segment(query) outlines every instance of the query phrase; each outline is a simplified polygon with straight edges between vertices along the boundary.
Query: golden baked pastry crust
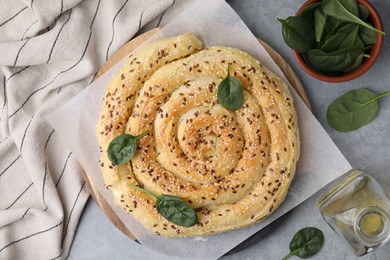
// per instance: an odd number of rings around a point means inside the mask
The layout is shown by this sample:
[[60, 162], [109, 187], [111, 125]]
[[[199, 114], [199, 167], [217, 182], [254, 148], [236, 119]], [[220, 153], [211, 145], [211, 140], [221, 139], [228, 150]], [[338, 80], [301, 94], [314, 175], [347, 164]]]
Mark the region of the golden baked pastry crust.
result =
[[[202, 49], [202, 43], [192, 33], [155, 41], [145, 45], [129, 58], [107, 88], [103, 102], [102, 110], [97, 126], [97, 136], [103, 153], [100, 163], [105, 183], [114, 193], [115, 203], [146, 227], [163, 236], [174, 237], [201, 235], [222, 232], [247, 226], [266, 218], [277, 208], [284, 199], [295, 173], [300, 146], [296, 114], [288, 87], [281, 79], [248, 54], [233, 48], [218, 46]], [[168, 194], [180, 197], [197, 211], [199, 223], [191, 227], [178, 226], [163, 218], [155, 209], [155, 199], [149, 195], [128, 187], [129, 183], [139, 185], [157, 194]], [[137, 141], [138, 149], [131, 162], [115, 167], [110, 163], [106, 151], [111, 140], [122, 133], [137, 135], [147, 130], [151, 132]], [[238, 111], [232, 111], [217, 103], [217, 87], [221, 80], [226, 77], [228, 64], [232, 75], [240, 80], [244, 88], [244, 104]]]

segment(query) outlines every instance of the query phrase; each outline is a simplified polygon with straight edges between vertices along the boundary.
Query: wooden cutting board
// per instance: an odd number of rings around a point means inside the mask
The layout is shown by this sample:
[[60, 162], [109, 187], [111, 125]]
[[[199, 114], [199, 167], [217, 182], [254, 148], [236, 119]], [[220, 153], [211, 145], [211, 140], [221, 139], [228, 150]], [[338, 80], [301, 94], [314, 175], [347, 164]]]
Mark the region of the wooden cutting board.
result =
[[[82, 173], [88, 188], [94, 200], [103, 212], [115, 226], [133, 240], [137, 239], [127, 228], [115, 213], [110, 206], [97, 189], [92, 180], [86, 172]], [[260, 44], [262, 45], [282, 71], [287, 79], [297, 92], [305, 104], [310, 108], [310, 104], [303, 87], [297, 76], [287, 62], [273, 48], [263, 41], [259, 39]], [[156, 28], [140, 35], [130, 41], [113, 54], [110, 58], [101, 68], [95, 76], [94, 80], [99, 77], [120, 61], [120, 60], [128, 55], [135, 49], [147, 40], [153, 35], [161, 29]]]

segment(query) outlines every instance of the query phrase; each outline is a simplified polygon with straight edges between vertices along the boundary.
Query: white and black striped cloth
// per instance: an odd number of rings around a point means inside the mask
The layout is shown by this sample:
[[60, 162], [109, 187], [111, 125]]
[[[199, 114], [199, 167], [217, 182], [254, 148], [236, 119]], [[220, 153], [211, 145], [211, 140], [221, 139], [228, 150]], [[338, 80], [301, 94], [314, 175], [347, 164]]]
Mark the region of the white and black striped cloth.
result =
[[0, 0], [0, 201], [0, 259], [64, 259], [68, 254], [79, 218], [88, 196], [81, 174], [81, 169], [74, 156], [64, 145], [56, 133], [43, 118], [74, 96], [90, 83], [95, 73], [116, 50], [135, 35], [146, 24], [152, 28], [160, 25], [177, 11], [181, 11], [186, 1], [163, 0]]

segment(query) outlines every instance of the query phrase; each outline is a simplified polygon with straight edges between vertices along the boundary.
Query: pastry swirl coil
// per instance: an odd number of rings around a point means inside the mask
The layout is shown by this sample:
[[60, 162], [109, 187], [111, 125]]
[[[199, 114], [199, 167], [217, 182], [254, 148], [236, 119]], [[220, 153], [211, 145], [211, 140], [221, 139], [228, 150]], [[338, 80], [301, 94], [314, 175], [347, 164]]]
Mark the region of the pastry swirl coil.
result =
[[[115, 203], [147, 228], [160, 235], [171, 237], [191, 236], [222, 232], [247, 226], [262, 220], [271, 214], [284, 199], [295, 173], [300, 145], [296, 114], [291, 95], [285, 82], [248, 54], [230, 47], [216, 46], [202, 49], [202, 42], [192, 34], [187, 34], [159, 40], [146, 44], [130, 56], [116, 76], [109, 83], [103, 101], [102, 109], [97, 126], [97, 134], [102, 153], [100, 164], [106, 186], [113, 191]], [[178, 196], [188, 203], [198, 214], [199, 223], [191, 227], [178, 226], [163, 218], [155, 209], [155, 198], [129, 187], [129, 183], [141, 186], [157, 194], [166, 194]], [[123, 165], [113, 166], [109, 160], [106, 151], [112, 139], [123, 133], [137, 135], [148, 130], [151, 132], [137, 141], [137, 151], [131, 161]], [[244, 88], [244, 103], [238, 111], [231, 111], [217, 102], [217, 89], [220, 82], [226, 77], [228, 64], [232, 75], [240, 80]]]

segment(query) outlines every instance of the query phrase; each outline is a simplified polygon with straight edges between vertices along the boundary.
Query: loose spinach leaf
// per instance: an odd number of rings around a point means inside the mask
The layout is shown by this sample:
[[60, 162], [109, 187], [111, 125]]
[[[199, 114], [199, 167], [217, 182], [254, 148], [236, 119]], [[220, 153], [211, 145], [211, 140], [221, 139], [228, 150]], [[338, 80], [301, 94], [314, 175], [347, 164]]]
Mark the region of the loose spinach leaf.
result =
[[349, 11], [348, 10], [343, 4], [340, 0], [323, 0], [322, 5], [323, 10], [325, 14], [343, 21], [349, 22], [356, 23], [363, 26], [367, 28], [375, 31], [383, 35], [385, 35], [385, 33], [370, 25], [361, 20], [360, 18]]
[[284, 40], [289, 47], [301, 53], [305, 53], [315, 45], [315, 36], [313, 28], [309, 21], [303, 17], [299, 16], [291, 16], [286, 19], [278, 19], [282, 24], [282, 33]]
[[359, 31], [360, 36], [363, 41], [365, 45], [372, 45], [376, 43], [376, 35], [375, 31], [373, 31], [365, 27], [361, 27], [361, 25]]
[[326, 20], [326, 16], [323, 11], [322, 8], [316, 8], [314, 11], [314, 26], [316, 42], [320, 42], [326, 30], [325, 27]]
[[324, 240], [323, 232], [317, 228], [311, 227], [307, 227], [298, 231], [294, 236], [289, 246], [291, 252], [281, 260], [285, 260], [294, 255], [295, 255], [301, 258], [308, 258], [312, 256], [318, 252], [321, 248], [323, 244]]
[[359, 7], [359, 18], [364, 21], [368, 19], [369, 17], [369, 12], [367, 8], [360, 4], [358, 5]]
[[365, 49], [364, 47], [357, 47], [351, 46], [353, 47], [348, 47], [343, 49], [334, 51], [329, 53], [327, 53], [319, 49], [312, 49], [308, 51], [306, 57], [310, 65], [316, 70], [322, 72], [339, 72], [349, 68], [353, 65], [358, 57]]
[[390, 91], [379, 94], [374, 93], [366, 89], [356, 89], [346, 93], [335, 100], [330, 104], [328, 108], [326, 117], [328, 122], [330, 126], [339, 131], [344, 132], [355, 130], [369, 123], [376, 117], [378, 109], [378, 99], [390, 94]]
[[327, 39], [321, 48], [324, 52], [330, 52], [342, 49], [347, 47], [354, 46], [356, 39], [358, 35], [359, 26], [357, 24], [353, 24], [349, 23], [342, 27], [333, 35]]
[[177, 225], [181, 226], [188, 227], [192, 226], [198, 223], [198, 217], [196, 213], [193, 208], [192, 208], [185, 202], [178, 197], [170, 195], [157, 195], [152, 192], [135, 185], [127, 184], [132, 188], [137, 189], [146, 193], [156, 198], [156, 208], [159, 214], [160, 214], [166, 219]]
[[120, 165], [125, 163], [129, 161], [134, 155], [136, 151], [137, 147], [136, 140], [149, 133], [149, 131], [147, 131], [137, 136], [133, 136], [129, 134], [123, 134], [118, 136], [113, 139], [109, 145], [107, 150], [108, 156], [113, 165]]
[[224, 106], [225, 107], [233, 110], [237, 110], [242, 106], [244, 99], [243, 92], [243, 88], [241, 83], [240, 80], [232, 76], [230, 76], [230, 68], [228, 65], [228, 72], [227, 77], [223, 80], [221, 82], [218, 87], [218, 91], [217, 96], [218, 102]]
[[192, 226], [198, 223], [198, 218], [196, 212], [183, 201], [179, 198], [174, 196], [168, 195], [163, 195], [157, 200], [156, 207], [159, 213], [165, 218], [178, 225], [188, 227]]

